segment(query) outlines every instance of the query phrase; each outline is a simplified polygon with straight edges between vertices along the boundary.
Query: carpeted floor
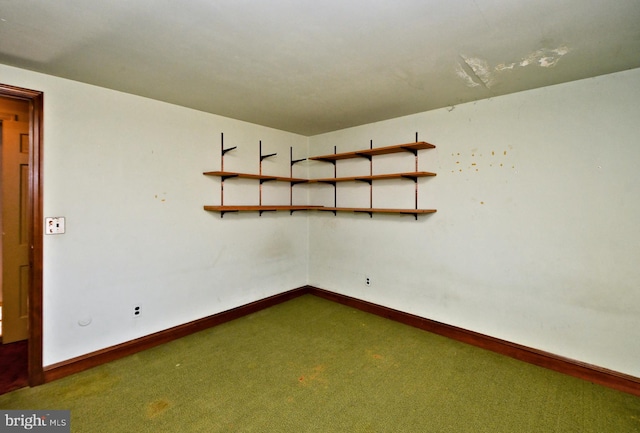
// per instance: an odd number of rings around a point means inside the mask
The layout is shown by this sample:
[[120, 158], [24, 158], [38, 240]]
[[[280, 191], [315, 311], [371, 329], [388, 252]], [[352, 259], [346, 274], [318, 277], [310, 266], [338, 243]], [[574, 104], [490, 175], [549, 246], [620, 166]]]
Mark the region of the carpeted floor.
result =
[[0, 394], [4, 394], [11, 391], [24, 387], [28, 385], [27, 354], [27, 340], [6, 344], [0, 344]]
[[40, 387], [26, 388], [0, 396], [0, 409], [71, 409], [73, 432], [376, 432], [501, 433], [640, 432], [640, 398], [635, 397], [479, 349], [334, 303], [307, 295], [240, 319]]

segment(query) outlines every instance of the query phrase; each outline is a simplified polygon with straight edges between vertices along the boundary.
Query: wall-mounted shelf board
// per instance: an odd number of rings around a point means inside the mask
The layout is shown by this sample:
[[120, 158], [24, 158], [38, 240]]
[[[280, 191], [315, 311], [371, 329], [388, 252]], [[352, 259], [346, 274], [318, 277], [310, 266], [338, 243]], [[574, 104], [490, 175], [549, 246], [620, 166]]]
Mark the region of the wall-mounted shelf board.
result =
[[394, 173], [374, 175], [357, 176], [333, 178], [327, 178], [309, 179], [308, 183], [329, 183], [351, 181], [361, 181], [368, 182], [374, 180], [397, 179], [402, 178], [406, 178], [414, 180], [420, 177], [436, 176], [436, 173], [428, 172], [407, 172], [405, 173]]
[[438, 211], [434, 209], [408, 209], [386, 208], [355, 208], [333, 207], [322, 207], [315, 209], [321, 211], [344, 212], [364, 213], [368, 213], [371, 217], [373, 213], [401, 214], [406, 214], [415, 216], [416, 220], [418, 215], [423, 214], [430, 214]]
[[407, 151], [415, 154], [419, 150], [435, 148], [435, 145], [425, 142], [415, 142], [403, 144], [381, 147], [356, 151], [311, 157], [307, 159], [313, 160], [328, 161], [330, 162], [343, 159], [349, 159], [362, 157], [366, 158], [370, 158], [371, 156], [387, 154], [398, 153]]
[[265, 181], [280, 181], [296, 183], [304, 183], [309, 181], [303, 178], [296, 178], [276, 176], [253, 174], [242, 173], [225, 171], [211, 171], [209, 172], [204, 172], [203, 175], [211, 176], [220, 177], [224, 179], [238, 177], [236, 178], [255, 179]]
[[288, 210], [312, 210], [324, 207], [322, 206], [298, 205], [288, 206], [290, 205], [227, 205], [223, 206], [211, 205], [205, 205], [203, 210], [212, 211], [222, 211], [226, 212], [237, 211], [269, 211]]
[[282, 205], [227, 205], [223, 206], [211, 205], [205, 205], [204, 210], [216, 212], [223, 212], [262, 211], [295, 211], [316, 210], [321, 211], [344, 212], [379, 213], [404, 214], [409, 214], [413, 215], [435, 213], [436, 209], [407, 209], [385, 208], [359, 208], [333, 207], [306, 205], [298, 205], [294, 206]]
[[226, 205], [222, 206], [212, 205], [205, 205], [203, 210], [215, 212], [219, 212], [222, 216], [228, 212], [236, 212], [257, 211], [261, 214], [262, 212], [279, 211], [288, 211], [292, 212], [297, 211], [304, 211], [317, 209], [323, 206], [296, 205], [290, 206], [292, 205]]

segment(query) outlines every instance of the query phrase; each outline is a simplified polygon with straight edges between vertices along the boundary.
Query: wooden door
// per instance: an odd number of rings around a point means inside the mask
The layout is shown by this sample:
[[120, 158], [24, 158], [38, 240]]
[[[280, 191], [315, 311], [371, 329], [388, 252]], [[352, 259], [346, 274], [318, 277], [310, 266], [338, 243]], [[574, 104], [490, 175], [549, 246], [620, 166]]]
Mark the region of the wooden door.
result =
[[29, 247], [30, 231], [29, 168], [29, 122], [5, 120], [2, 123], [2, 231], [2, 309], [2, 342], [7, 343], [28, 339], [28, 321], [29, 317], [28, 298], [30, 283], [30, 258]]

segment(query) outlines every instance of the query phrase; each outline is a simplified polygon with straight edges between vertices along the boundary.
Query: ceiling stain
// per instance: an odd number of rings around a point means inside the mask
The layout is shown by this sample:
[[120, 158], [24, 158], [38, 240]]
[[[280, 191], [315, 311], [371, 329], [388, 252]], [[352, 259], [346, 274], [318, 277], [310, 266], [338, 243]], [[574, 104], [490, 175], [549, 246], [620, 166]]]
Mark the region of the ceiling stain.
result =
[[486, 60], [476, 57], [471, 57], [460, 54], [461, 61], [456, 64], [456, 73], [465, 83], [469, 87], [483, 87], [489, 90], [495, 83], [497, 74], [507, 71], [512, 71], [518, 68], [530, 66], [537, 66], [545, 68], [551, 68], [556, 66], [563, 56], [571, 51], [565, 44], [553, 49], [547, 48], [538, 49], [530, 53], [517, 62], [501, 63], [492, 68]]
[[475, 57], [468, 57], [460, 54], [462, 61], [458, 63], [456, 70], [457, 75], [466, 81], [468, 87], [474, 87], [481, 86], [488, 89], [493, 85], [493, 75], [490, 67], [487, 61], [483, 59]]
[[[38, 1], [3, 1], [0, 14], [0, 67], [11, 66], [131, 94], [276, 129], [309, 136], [472, 102], [484, 97], [494, 97], [640, 67], [638, 28], [640, 1], [483, 1], [416, 1], [382, 2], [325, 0], [320, 8], [308, 6], [316, 3], [279, 0], [260, 2], [224, 1], [194, 1], [178, 7], [178, 2], [143, 0], [131, 2], [88, 0], [72, 2]], [[519, 76], [506, 76], [508, 70]]]
[[497, 65], [495, 68], [496, 71], [512, 70], [517, 67], [525, 67], [531, 65], [536, 65], [547, 68], [556, 66], [562, 57], [571, 51], [568, 47], [563, 45], [558, 47], [559, 48], [551, 49], [545, 48], [534, 51], [527, 56], [523, 58], [518, 62]]

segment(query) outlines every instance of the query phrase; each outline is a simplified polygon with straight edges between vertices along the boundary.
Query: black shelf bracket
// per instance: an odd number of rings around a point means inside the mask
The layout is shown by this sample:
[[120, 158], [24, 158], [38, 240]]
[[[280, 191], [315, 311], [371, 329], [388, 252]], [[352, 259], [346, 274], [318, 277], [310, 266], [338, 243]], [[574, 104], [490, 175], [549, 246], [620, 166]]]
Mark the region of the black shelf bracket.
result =
[[372, 185], [372, 179], [355, 178], [356, 181], [358, 181], [366, 183], [370, 185]]
[[358, 213], [365, 213], [369, 214], [370, 218], [374, 217], [373, 216], [373, 212], [372, 211], [360, 210], [356, 210], [353, 212]]
[[234, 174], [230, 175], [227, 175], [221, 176], [222, 181], [226, 181], [224, 180], [231, 178], [238, 177], [238, 175]]
[[[291, 159], [290, 163], [291, 165], [292, 166], [297, 163], [307, 160], [307, 158], [302, 158], [300, 159]], [[292, 154], [291, 153], [291, 158], [292, 158]], [[292, 153], [292, 149], [291, 147], [291, 151]]]
[[262, 153], [262, 143], [260, 139], [259, 144], [260, 162], [269, 157], [271, 157], [277, 155], [277, 153], [273, 153], [264, 155]]
[[418, 176], [403, 175], [402, 178], [408, 179], [413, 181], [417, 183], [418, 180]]
[[316, 158], [317, 161], [327, 162], [333, 164], [334, 166], [336, 165], [336, 161], [335, 159], [327, 158]]
[[221, 155], [223, 156], [228, 152], [237, 148], [237, 146], [225, 149], [224, 146], [224, 133], [221, 133]]
[[414, 149], [402, 147], [402, 149], [413, 154], [415, 156], [419, 155], [418, 154], [418, 149]]
[[225, 213], [232, 212], [237, 212], [239, 211], [231, 210], [221, 210], [220, 213], [221, 218], [223, 218]]
[[277, 155], [277, 153], [271, 153], [273, 154], [260, 155], [260, 159], [261, 161], [267, 158]]
[[409, 215], [413, 215], [416, 221], [418, 220], [418, 213], [408, 212], [401, 212], [401, 214]]
[[333, 209], [325, 209], [319, 208], [318, 210], [322, 212], [332, 212], [335, 217], [337, 215], [337, 211]]

